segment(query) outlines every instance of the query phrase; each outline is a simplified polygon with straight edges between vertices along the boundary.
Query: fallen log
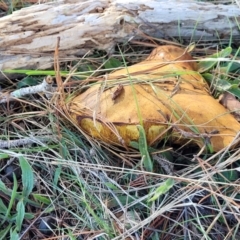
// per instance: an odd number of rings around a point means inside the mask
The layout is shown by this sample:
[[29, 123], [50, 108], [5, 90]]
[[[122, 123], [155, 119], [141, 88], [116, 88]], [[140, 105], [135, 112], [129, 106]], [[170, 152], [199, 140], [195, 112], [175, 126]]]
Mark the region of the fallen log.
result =
[[59, 51], [60, 61], [69, 61], [80, 57], [87, 52], [95, 49], [99, 49], [111, 52], [116, 44], [125, 42], [135, 39], [143, 39], [145, 34], [157, 38], [171, 39], [176, 37], [182, 39], [186, 38], [192, 41], [197, 41], [207, 39], [212, 41], [222, 39], [226, 40], [239, 38], [240, 9], [237, 5], [231, 4], [230, 5], [206, 3], [187, 0], [147, 0], [127, 0], [101, 0], [97, 1], [89, 0], [61, 0], [50, 3], [36, 5], [22, 9], [0, 19], [0, 70], [13, 69], [45, 69], [52, 68], [53, 64], [53, 54], [57, 37], [60, 36], [61, 40], [61, 45]]

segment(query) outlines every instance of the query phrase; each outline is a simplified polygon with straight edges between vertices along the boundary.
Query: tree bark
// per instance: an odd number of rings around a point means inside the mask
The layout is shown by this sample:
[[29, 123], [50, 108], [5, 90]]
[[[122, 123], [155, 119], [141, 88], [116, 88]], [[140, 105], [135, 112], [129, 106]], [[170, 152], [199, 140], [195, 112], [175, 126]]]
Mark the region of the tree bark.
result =
[[110, 53], [116, 44], [125, 42], [135, 39], [143, 39], [145, 34], [157, 38], [171, 39], [177, 37], [181, 39], [187, 38], [192, 41], [196, 41], [206, 39], [213, 41], [221, 39], [235, 39], [239, 38], [240, 8], [236, 5], [213, 4], [186, 0], [104, 0], [60, 0], [49, 3], [28, 7], [15, 12], [11, 15], [4, 17], [0, 19], [0, 70], [13, 69], [43, 69], [52, 68], [53, 64], [53, 54], [57, 41], [59, 35], [61, 39], [60, 48], [60, 59], [64, 61], [70, 60], [78, 58], [90, 50], [97, 49], [105, 50]]

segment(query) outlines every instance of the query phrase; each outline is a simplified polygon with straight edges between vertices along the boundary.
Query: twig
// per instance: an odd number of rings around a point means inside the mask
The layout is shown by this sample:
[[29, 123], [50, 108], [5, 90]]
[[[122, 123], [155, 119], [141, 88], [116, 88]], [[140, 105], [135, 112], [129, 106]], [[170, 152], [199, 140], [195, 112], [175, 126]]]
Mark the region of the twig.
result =
[[214, 130], [208, 133], [207, 132], [203, 133], [198, 133], [188, 132], [183, 130], [179, 128], [175, 125], [173, 125], [173, 129], [174, 127], [178, 133], [179, 131], [181, 134], [182, 135], [186, 138], [198, 138], [209, 139], [213, 136], [219, 133], [219, 131], [218, 130]]
[[49, 99], [55, 90], [55, 88], [51, 85], [53, 85], [53, 81], [51, 76], [47, 76], [43, 81], [42, 83], [35, 86], [28, 87], [19, 89], [14, 91], [9, 94], [7, 94], [5, 93], [0, 95], [0, 103], [4, 103], [12, 100], [16, 98], [20, 98], [26, 95], [33, 94], [37, 93], [44, 92]]
[[40, 143], [47, 142], [47, 141], [55, 139], [53, 135], [46, 135], [44, 136], [38, 136], [40, 137], [33, 136], [20, 139], [14, 140], [0, 140], [0, 149], [7, 148], [11, 148], [26, 145], [36, 143]]

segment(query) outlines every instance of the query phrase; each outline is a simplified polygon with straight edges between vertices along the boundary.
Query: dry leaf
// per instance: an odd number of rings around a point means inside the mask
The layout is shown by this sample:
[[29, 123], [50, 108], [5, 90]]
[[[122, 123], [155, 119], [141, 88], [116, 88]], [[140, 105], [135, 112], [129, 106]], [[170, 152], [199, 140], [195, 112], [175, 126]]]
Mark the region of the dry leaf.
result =
[[226, 92], [222, 94], [220, 101], [221, 104], [228, 109], [233, 112], [235, 112], [239, 114], [240, 108], [240, 104], [239, 100], [235, 98], [235, 96], [230, 93]]
[[[184, 49], [174, 46], [162, 46], [153, 50], [149, 57], [144, 61], [125, 69], [119, 70], [105, 76], [94, 85], [83, 93], [73, 98], [68, 104], [68, 111], [72, 118], [78, 126], [91, 136], [102, 140], [108, 143], [129, 146], [131, 141], [138, 141], [139, 137], [139, 133], [137, 125], [143, 124], [146, 134], [147, 140], [149, 145], [158, 142], [167, 136], [174, 142], [183, 144], [190, 139], [196, 144], [202, 147], [206, 142], [210, 141], [215, 151], [222, 149], [230, 144], [240, 129], [240, 125], [230, 113], [216, 100], [209, 93], [207, 84], [200, 74], [197, 72], [196, 65], [191, 56]], [[113, 101], [113, 92], [118, 92]], [[117, 91], [119, 86], [121, 86], [121, 90]]]

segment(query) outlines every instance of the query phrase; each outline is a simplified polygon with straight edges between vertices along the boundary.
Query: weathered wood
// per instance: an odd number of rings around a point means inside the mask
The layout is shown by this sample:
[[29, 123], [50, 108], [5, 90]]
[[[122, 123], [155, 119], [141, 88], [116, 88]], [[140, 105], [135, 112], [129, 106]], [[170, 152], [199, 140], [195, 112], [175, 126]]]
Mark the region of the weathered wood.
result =
[[196, 41], [197, 40], [207, 38], [213, 40], [221, 38], [239, 37], [240, 10], [237, 5], [233, 4], [229, 5], [205, 3], [187, 0], [116, 0], [60, 0], [49, 3], [28, 7], [15, 12], [11, 15], [4, 17], [0, 19], [0, 70], [25, 68], [26, 69], [46, 69], [52, 67], [53, 59], [53, 53], [56, 43], [57, 36], [61, 37], [60, 55], [61, 61], [75, 59], [90, 50], [97, 49], [101, 49], [110, 52], [116, 43], [125, 42], [133, 39], [139, 39], [144, 38], [142, 32], [156, 38], [164, 38], [168, 39], [174, 37], [188, 38]]

